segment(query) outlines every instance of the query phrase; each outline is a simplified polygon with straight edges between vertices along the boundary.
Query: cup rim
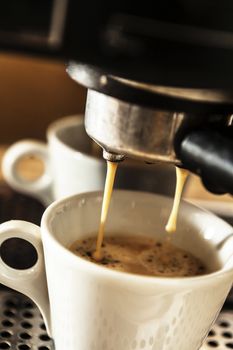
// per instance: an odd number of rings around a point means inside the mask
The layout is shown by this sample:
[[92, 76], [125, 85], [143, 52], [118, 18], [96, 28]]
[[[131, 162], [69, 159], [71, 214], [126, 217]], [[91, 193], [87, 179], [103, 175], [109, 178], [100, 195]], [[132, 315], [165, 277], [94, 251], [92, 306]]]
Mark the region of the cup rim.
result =
[[98, 163], [102, 163], [103, 161], [104, 160], [96, 156], [83, 151], [77, 150], [71, 147], [67, 144], [61, 141], [59, 137], [57, 135], [58, 131], [73, 126], [83, 126], [84, 128], [84, 115], [82, 114], [76, 114], [74, 115], [66, 116], [59, 119], [58, 119], [49, 125], [46, 132], [47, 140], [54, 143], [58, 146], [62, 148], [62, 150], [63, 150], [76, 157], [78, 156], [80, 159], [80, 156], [88, 159], [97, 161]]
[[[102, 195], [103, 191], [92, 191], [73, 195], [56, 201], [47, 207], [41, 219], [42, 243], [46, 234], [46, 240], [53, 244], [61, 255], [71, 264], [79, 265], [84, 269], [90, 272], [104, 276], [116, 281], [133, 283], [138, 286], [148, 284], [152, 285], [169, 286], [180, 288], [185, 287], [198, 287], [202, 285], [208, 284], [210, 280], [227, 277], [233, 274], [233, 267], [228, 267], [226, 268], [222, 267], [216, 271], [207, 274], [188, 277], [169, 277], [147, 276], [112, 270], [81, 258], [70, 251], [59, 242], [50, 231], [49, 226], [52, 212], [57, 208], [62, 206], [68, 202], [78, 198], [98, 197]], [[232, 229], [232, 226], [211, 212], [203, 208], [193, 204], [188, 201], [183, 199], [182, 202], [187, 206], [194, 208], [203, 213], [203, 212], [215, 219], [220, 220], [226, 226]], [[114, 190], [114, 192], [123, 192], [127, 194], [138, 193], [142, 195], [148, 195], [159, 198], [170, 198], [170, 197], [158, 194], [140, 191], [120, 190]]]

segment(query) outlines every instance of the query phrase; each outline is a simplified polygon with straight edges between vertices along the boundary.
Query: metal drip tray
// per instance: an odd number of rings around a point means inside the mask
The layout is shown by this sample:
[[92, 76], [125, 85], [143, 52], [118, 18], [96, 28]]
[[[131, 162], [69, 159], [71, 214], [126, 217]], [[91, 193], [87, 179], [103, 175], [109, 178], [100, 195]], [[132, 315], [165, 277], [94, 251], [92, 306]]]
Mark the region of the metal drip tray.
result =
[[[43, 320], [39, 311], [35, 304], [25, 296], [12, 290], [0, 285], [0, 349], [25, 350], [50, 350], [54, 349], [52, 340], [48, 337]], [[38, 225], [44, 210], [44, 207], [38, 202], [26, 196], [17, 193], [13, 191], [7, 186], [1, 182], [0, 187], [0, 222], [2, 222], [13, 219], [24, 220], [30, 221]], [[30, 256], [25, 254], [25, 260], [30, 260]]]
[[217, 320], [209, 334], [206, 340], [204, 346], [200, 349], [203, 350], [209, 350], [215, 348], [218, 350], [231, 349], [233, 349], [233, 311], [223, 311], [225, 312], [221, 312]]
[[[27, 297], [12, 290], [0, 290], [0, 349], [25, 350], [54, 350], [53, 342], [47, 335], [42, 317], [36, 305], [29, 299]], [[218, 350], [233, 349], [233, 311], [223, 311], [220, 315], [208, 336], [203, 347], [199, 350], [210, 350], [214, 348]]]
[[36, 305], [29, 299], [27, 297], [12, 290], [0, 290], [0, 349], [25, 350], [50, 350], [54, 349], [53, 342], [47, 335], [42, 317]]

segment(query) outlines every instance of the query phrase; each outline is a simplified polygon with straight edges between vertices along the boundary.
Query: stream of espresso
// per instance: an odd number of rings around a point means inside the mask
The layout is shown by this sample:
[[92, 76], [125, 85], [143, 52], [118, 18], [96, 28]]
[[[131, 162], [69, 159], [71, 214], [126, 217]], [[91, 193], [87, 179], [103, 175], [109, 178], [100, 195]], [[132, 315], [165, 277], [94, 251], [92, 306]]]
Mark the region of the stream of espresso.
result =
[[177, 167], [176, 168], [176, 187], [173, 205], [171, 213], [166, 226], [165, 228], [168, 233], [171, 233], [176, 231], [178, 213], [180, 204], [181, 197], [185, 183], [189, 173], [187, 170]]
[[100, 261], [102, 258], [101, 249], [103, 241], [104, 236], [105, 226], [109, 208], [115, 177], [118, 164], [117, 162], [113, 162], [107, 161], [107, 174], [105, 184], [103, 199], [102, 206], [100, 223], [99, 227], [95, 252], [93, 253], [93, 257], [96, 261]]
[[[101, 248], [103, 243], [105, 227], [107, 217], [110, 203], [113, 189], [116, 172], [118, 164], [113, 162], [107, 161], [107, 173], [104, 190], [102, 206], [100, 222], [97, 238], [96, 249], [93, 254], [93, 258], [97, 261], [100, 261], [102, 258], [102, 253]], [[176, 231], [177, 219], [181, 197], [182, 193], [188, 174], [187, 170], [176, 167], [176, 188], [173, 206], [171, 213], [166, 226], [166, 231], [170, 233]]]

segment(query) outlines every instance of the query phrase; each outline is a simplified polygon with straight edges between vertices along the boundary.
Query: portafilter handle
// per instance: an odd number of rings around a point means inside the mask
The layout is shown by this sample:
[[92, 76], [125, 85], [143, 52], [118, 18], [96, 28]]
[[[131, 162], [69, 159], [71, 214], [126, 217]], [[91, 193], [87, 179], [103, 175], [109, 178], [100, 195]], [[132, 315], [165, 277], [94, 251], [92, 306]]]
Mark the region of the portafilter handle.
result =
[[233, 194], [233, 127], [225, 127], [227, 128], [217, 130], [205, 129], [195, 130], [186, 135], [181, 142], [176, 145], [176, 151], [178, 156], [182, 163], [182, 166], [201, 177], [202, 180], [205, 187], [210, 191], [217, 194], [221, 194], [228, 193]]

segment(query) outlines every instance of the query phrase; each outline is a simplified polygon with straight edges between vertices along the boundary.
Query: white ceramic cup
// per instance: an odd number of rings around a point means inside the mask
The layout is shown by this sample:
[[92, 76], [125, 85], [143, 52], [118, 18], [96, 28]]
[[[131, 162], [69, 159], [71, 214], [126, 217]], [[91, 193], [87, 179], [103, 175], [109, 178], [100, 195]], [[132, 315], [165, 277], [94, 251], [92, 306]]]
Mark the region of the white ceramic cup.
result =
[[[76, 116], [64, 117], [54, 122], [48, 127], [47, 134], [47, 143], [35, 140], [22, 140], [14, 144], [7, 149], [2, 161], [2, 170], [5, 181], [15, 190], [27, 195], [33, 196], [47, 206], [55, 200], [71, 195], [89, 191], [99, 190], [103, 190], [106, 173], [106, 163], [102, 157], [102, 149], [92, 141], [86, 133], [84, 126], [83, 115]], [[162, 164], [146, 165], [144, 163], [128, 160], [126, 160], [119, 165], [115, 182], [115, 188], [138, 190], [153, 192], [169, 195], [173, 195], [175, 184], [175, 176], [174, 167]], [[30, 156], [38, 158], [42, 161], [44, 167], [44, 174], [34, 181], [30, 181], [20, 175], [18, 168], [18, 164], [23, 158]]]
[[[185, 202], [182, 203], [178, 222], [178, 231], [171, 236], [172, 243], [193, 253], [208, 265], [217, 257], [221, 265], [216, 272], [201, 276], [181, 278], [165, 278], [142, 276], [112, 270], [87, 261], [73, 254], [68, 248], [77, 239], [87, 237], [96, 233], [99, 221], [102, 198], [102, 193], [94, 192], [74, 196], [55, 202], [47, 208], [42, 218], [41, 229], [36, 225], [22, 221], [10, 221], [0, 225], [0, 246], [13, 236], [28, 240], [37, 249], [38, 259], [34, 266], [25, 270], [15, 270], [0, 259], [0, 282], [29, 296], [39, 307], [43, 315], [50, 335], [54, 338], [56, 350], [127, 350], [138, 349], [154, 350], [161, 349], [198, 350], [221, 309], [232, 283], [233, 277], [233, 230], [230, 225], [212, 214]], [[142, 192], [124, 191], [114, 191], [107, 223], [107, 235], [111, 232], [150, 236], [163, 240], [167, 237], [164, 228], [173, 201], [166, 197]]]
[[[78, 193], [103, 189], [106, 173], [106, 165], [102, 158], [93, 155], [93, 142], [86, 134], [84, 127], [83, 115], [76, 116], [65, 117], [53, 123], [48, 127], [47, 134], [48, 143], [42, 142], [35, 140], [22, 140], [12, 145], [6, 152], [3, 158], [2, 165], [2, 170], [4, 178], [9, 185], [14, 189], [22, 193], [30, 195], [38, 199], [46, 206], [56, 199]], [[20, 176], [17, 166], [20, 160], [28, 156], [38, 157], [44, 163], [44, 173], [35, 181], [30, 181]]]

